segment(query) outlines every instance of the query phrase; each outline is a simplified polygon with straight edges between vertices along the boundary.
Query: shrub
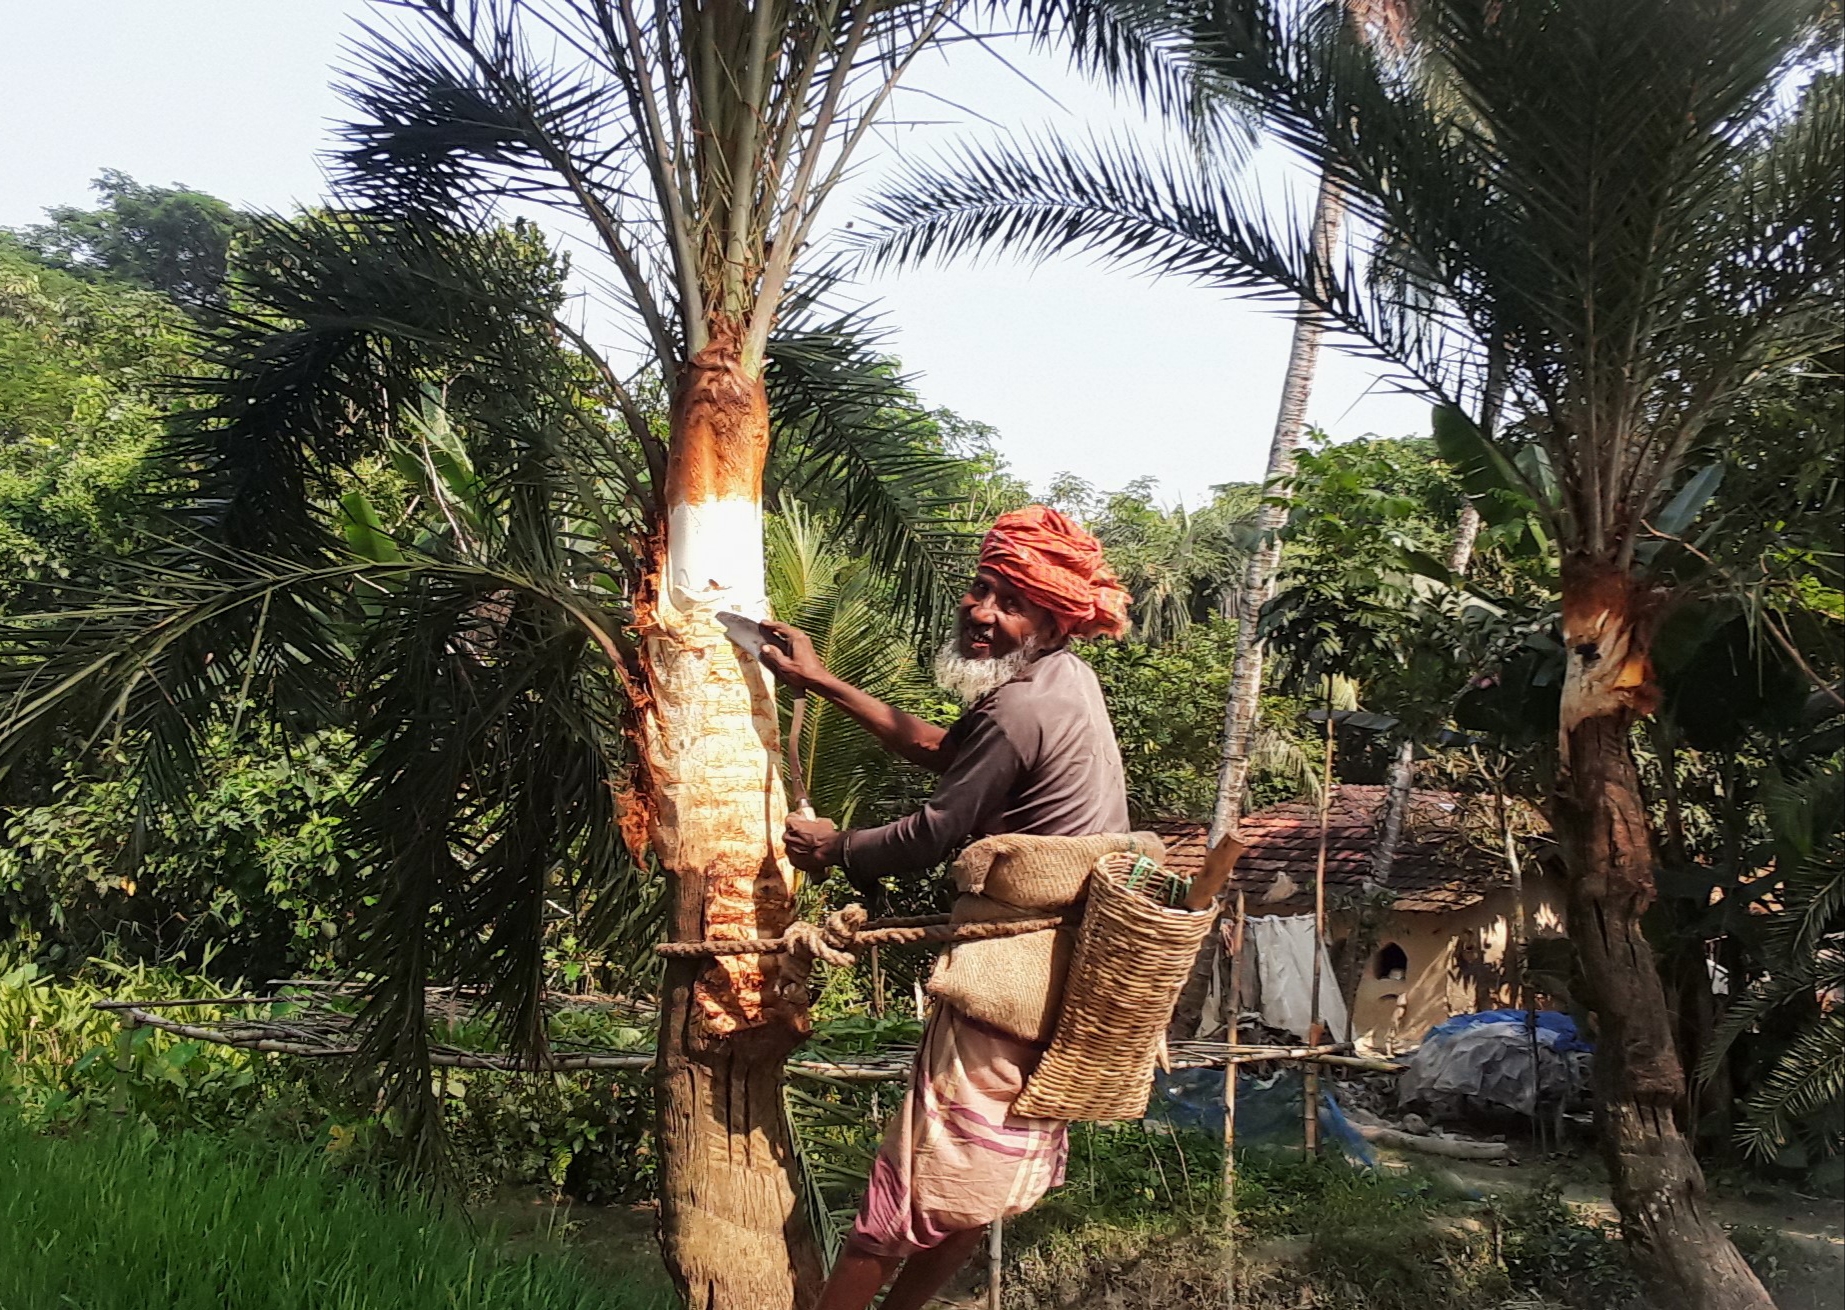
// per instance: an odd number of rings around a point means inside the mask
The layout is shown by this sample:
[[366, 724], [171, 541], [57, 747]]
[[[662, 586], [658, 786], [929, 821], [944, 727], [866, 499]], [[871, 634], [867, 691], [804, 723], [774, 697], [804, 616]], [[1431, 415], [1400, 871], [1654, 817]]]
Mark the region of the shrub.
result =
[[1627, 1263], [1616, 1226], [1567, 1203], [1554, 1183], [1498, 1202], [1502, 1234], [1502, 1257], [1516, 1287], [1553, 1297], [1582, 1310], [1611, 1310], [1639, 1303], [1640, 1284]]
[[357, 766], [344, 735], [330, 732], [284, 742], [261, 734], [244, 741], [214, 740], [205, 752], [199, 785], [173, 813], [145, 813], [134, 780], [68, 770], [42, 798], [0, 809], [0, 941], [9, 935], [32, 940], [43, 963], [71, 970], [104, 953], [119, 959], [174, 961], [224, 977], [270, 978], [332, 965], [356, 890], [350, 884], [340, 812]]
[[[125, 1118], [153, 1132], [203, 1128], [245, 1138], [328, 1144], [347, 1169], [365, 1173], [382, 1164], [391, 1130], [368, 1114], [371, 1099], [346, 1062], [263, 1054], [184, 1038], [149, 1027], [124, 1027], [113, 1014], [93, 1009], [93, 1001], [222, 996], [238, 991], [171, 968], [93, 960], [75, 977], [60, 979], [33, 962], [0, 956], [0, 1104], [31, 1129], [56, 1132]], [[585, 1202], [638, 1201], [651, 1195], [655, 1163], [650, 1138], [652, 1105], [642, 1077], [589, 1072], [554, 1075], [438, 1070], [457, 1174], [466, 1194], [477, 1198], [508, 1184], [545, 1184]], [[586, 1045], [620, 1049], [650, 1045], [652, 1034], [589, 1014], [559, 1016], [556, 1035]], [[489, 1035], [471, 1030], [443, 1034], [465, 1046]]]
[[61, 1129], [102, 1117], [130, 1117], [149, 1128], [190, 1127], [220, 1128], [249, 1120], [266, 1100], [284, 1094], [290, 1082], [288, 1067], [258, 1054], [187, 1040], [146, 1027], [124, 1028], [113, 1014], [92, 1008], [95, 1000], [228, 995], [212, 981], [168, 968], [94, 961], [81, 976], [61, 981], [33, 962], [0, 955], [0, 1096], [27, 1125], [41, 1129]]

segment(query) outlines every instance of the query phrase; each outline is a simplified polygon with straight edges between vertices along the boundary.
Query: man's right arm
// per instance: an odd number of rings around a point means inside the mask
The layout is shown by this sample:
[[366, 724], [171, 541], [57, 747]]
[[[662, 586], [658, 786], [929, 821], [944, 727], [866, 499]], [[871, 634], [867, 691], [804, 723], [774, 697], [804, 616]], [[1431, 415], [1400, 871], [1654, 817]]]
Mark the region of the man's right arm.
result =
[[773, 621], [761, 623], [763, 630], [781, 644], [765, 645], [759, 659], [779, 681], [791, 687], [797, 694], [814, 693], [831, 702], [866, 729], [891, 752], [908, 761], [941, 774], [954, 762], [956, 747], [947, 730], [901, 711], [832, 674], [814, 652], [810, 638], [799, 630]]

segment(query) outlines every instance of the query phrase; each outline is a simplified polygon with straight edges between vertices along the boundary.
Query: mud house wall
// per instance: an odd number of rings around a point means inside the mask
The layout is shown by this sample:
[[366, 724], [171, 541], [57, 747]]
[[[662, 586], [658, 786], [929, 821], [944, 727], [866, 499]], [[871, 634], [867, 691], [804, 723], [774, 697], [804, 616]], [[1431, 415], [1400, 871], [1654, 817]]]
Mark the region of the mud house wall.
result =
[[[1453, 1015], [1508, 1005], [1514, 1001], [1506, 978], [1506, 951], [1510, 936], [1513, 902], [1509, 888], [1490, 893], [1481, 903], [1466, 909], [1440, 912], [1393, 911], [1383, 923], [1359, 981], [1353, 1012], [1355, 1037], [1381, 1050], [1413, 1045], [1430, 1029]], [[1524, 891], [1527, 939], [1564, 935], [1564, 889], [1558, 880], [1540, 877], [1527, 880]], [[1380, 976], [1380, 964], [1401, 962], [1401, 977]], [[1329, 926], [1335, 940], [1350, 930], [1336, 916]], [[1394, 945], [1401, 957], [1389, 952]]]

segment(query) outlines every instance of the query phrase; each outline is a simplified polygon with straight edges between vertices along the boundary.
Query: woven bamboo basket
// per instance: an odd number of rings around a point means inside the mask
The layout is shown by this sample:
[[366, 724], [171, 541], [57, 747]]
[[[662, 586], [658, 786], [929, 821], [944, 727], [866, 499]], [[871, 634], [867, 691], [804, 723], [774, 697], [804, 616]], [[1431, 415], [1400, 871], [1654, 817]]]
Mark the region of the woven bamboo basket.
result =
[[1064, 988], [1063, 1002], [1048, 1051], [1012, 1106], [1012, 1114], [1024, 1117], [1093, 1121], [1138, 1119], [1146, 1112], [1159, 1042], [1170, 1022], [1180, 992], [1215, 916], [1210, 912], [1167, 908], [1127, 882], [1138, 857], [1129, 851], [1102, 856], [1091, 873], [1086, 909]]

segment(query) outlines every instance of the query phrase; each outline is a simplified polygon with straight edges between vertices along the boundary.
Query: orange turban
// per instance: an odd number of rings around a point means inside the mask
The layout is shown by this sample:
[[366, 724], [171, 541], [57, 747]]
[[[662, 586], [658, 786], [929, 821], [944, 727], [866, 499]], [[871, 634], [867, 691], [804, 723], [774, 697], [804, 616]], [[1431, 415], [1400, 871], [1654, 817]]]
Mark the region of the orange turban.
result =
[[978, 564], [1002, 576], [1027, 599], [1052, 613], [1066, 634], [1079, 637], [1122, 636], [1129, 630], [1129, 594], [1119, 583], [1105, 561], [1101, 544], [1095, 537], [1053, 509], [1037, 504], [1000, 516], [984, 538]]

